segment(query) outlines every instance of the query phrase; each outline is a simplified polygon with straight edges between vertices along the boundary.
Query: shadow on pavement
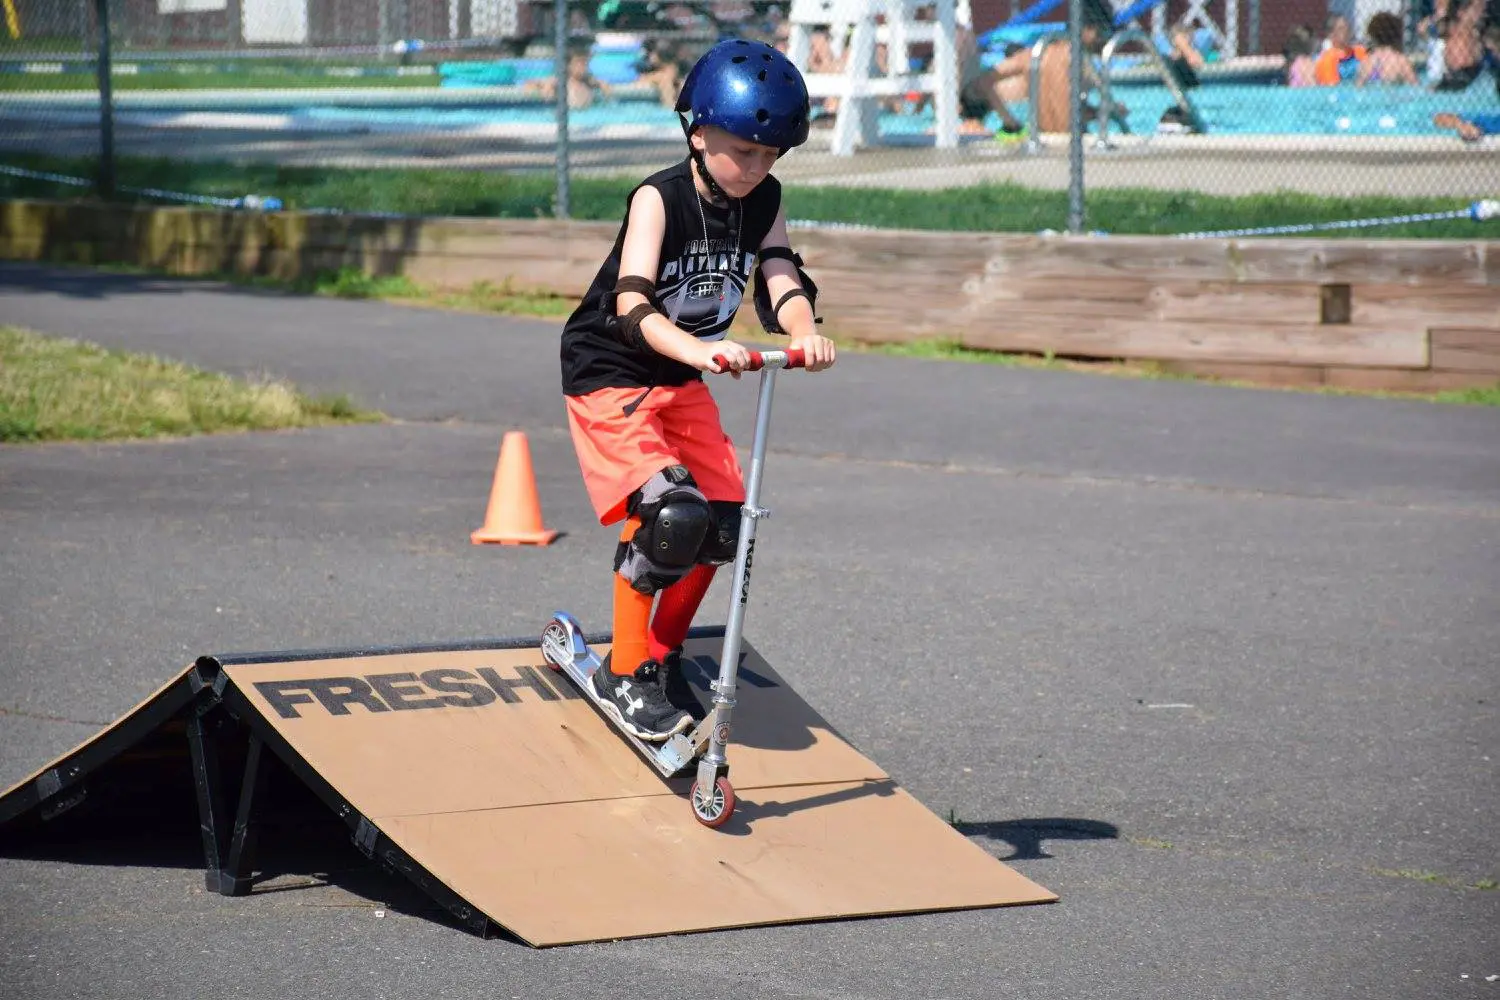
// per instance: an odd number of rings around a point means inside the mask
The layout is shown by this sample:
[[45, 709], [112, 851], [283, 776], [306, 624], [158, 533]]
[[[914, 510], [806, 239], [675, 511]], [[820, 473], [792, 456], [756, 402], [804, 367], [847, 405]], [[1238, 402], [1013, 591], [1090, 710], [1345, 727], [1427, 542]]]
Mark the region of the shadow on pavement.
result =
[[1003, 861], [1049, 859], [1054, 856], [1044, 851], [1043, 842], [1050, 840], [1111, 840], [1119, 838], [1119, 828], [1110, 823], [1094, 820], [1058, 817], [1054, 818], [1031, 818], [989, 822], [956, 822], [955, 829], [967, 836], [1004, 841], [1012, 846], [1014, 853], [999, 859]]

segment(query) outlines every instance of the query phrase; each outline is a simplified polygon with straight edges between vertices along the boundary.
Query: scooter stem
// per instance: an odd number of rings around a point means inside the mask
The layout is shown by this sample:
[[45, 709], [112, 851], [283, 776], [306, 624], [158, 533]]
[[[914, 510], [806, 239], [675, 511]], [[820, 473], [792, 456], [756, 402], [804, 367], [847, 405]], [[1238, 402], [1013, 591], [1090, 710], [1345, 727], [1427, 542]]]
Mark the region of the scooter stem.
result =
[[712, 726], [707, 750], [700, 759], [698, 777], [700, 787], [710, 788], [715, 780], [727, 771], [726, 749], [731, 729], [745, 612], [749, 589], [754, 546], [758, 520], [769, 516], [770, 511], [758, 506], [776, 376], [780, 364], [767, 364], [761, 371], [755, 425], [745, 499], [741, 509], [741, 519], [729, 608], [718, 679], [714, 686]]

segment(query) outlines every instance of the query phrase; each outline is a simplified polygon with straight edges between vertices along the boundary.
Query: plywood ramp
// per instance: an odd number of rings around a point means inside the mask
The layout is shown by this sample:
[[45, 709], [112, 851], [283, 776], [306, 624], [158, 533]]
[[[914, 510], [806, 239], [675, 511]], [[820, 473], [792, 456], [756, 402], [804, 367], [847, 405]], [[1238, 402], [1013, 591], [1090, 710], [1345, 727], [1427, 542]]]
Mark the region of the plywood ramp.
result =
[[[532, 648], [471, 649], [224, 664], [228, 680], [302, 761], [422, 868], [497, 924], [537, 946], [811, 920], [1053, 901], [1055, 895], [992, 858], [922, 806], [841, 737], [747, 643], [729, 763], [740, 803], [728, 824], [715, 832], [697, 824], [684, 798], [687, 780], [663, 781]], [[717, 671], [718, 640], [690, 639], [686, 654], [701, 690]]]

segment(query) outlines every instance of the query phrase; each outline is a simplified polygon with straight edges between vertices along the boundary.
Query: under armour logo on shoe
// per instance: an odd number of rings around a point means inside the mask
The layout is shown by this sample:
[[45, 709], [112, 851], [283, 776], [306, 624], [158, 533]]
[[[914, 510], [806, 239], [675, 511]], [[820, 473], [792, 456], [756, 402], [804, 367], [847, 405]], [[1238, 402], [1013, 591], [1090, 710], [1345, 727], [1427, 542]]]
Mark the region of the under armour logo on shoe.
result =
[[636, 710], [644, 706], [644, 702], [643, 698], [635, 697], [631, 697], [631, 681], [622, 681], [618, 690], [621, 697], [626, 703], [626, 715], [633, 716]]

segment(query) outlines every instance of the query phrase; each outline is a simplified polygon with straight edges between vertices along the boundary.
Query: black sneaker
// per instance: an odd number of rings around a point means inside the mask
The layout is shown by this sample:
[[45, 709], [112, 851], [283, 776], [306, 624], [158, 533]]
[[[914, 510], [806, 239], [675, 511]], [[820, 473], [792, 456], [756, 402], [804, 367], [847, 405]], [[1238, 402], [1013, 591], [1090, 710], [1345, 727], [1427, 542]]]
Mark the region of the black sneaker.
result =
[[677, 646], [669, 652], [662, 663], [661, 675], [663, 679], [663, 687], [666, 699], [675, 708], [688, 712], [695, 724], [704, 720], [707, 716], [707, 712], [698, 697], [691, 684], [687, 681], [682, 668], [683, 646]]
[[608, 655], [590, 680], [593, 690], [605, 709], [629, 732], [645, 741], [662, 742], [692, 725], [692, 717], [684, 710], [673, 705], [666, 697], [660, 663], [647, 658], [631, 675], [617, 675], [611, 669]]

